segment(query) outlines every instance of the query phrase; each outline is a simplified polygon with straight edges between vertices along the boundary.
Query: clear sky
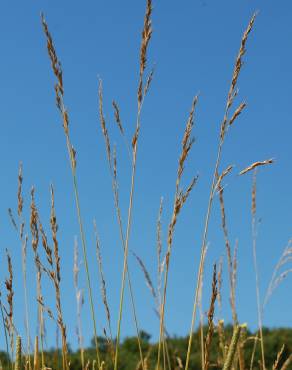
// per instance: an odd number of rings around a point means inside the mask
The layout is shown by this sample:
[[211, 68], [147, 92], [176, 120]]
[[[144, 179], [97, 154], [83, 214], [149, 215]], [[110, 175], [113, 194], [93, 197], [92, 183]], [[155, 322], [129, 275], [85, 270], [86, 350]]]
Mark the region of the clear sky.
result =
[[[239, 240], [237, 299], [239, 320], [254, 329], [257, 324], [255, 282], [252, 258], [251, 219], [251, 176], [238, 177], [238, 171], [255, 161], [275, 157], [275, 164], [258, 172], [258, 216], [261, 220], [258, 239], [258, 258], [261, 298], [265, 294], [273, 269], [292, 234], [291, 162], [292, 154], [291, 138], [292, 34], [292, 5], [290, 0], [213, 0], [157, 1], [153, 0], [153, 37], [149, 49], [148, 66], [156, 65], [154, 80], [143, 110], [138, 156], [137, 180], [134, 201], [134, 218], [129, 247], [144, 260], [155, 282], [156, 270], [156, 221], [160, 198], [164, 196], [163, 235], [165, 243], [172, 207], [180, 144], [193, 96], [200, 91], [194, 130], [196, 141], [186, 166], [183, 183], [187, 184], [192, 175], [199, 174], [199, 181], [179, 218], [174, 239], [166, 315], [166, 326], [171, 334], [185, 335], [189, 330], [201, 239], [218, 139], [219, 130], [234, 65], [242, 34], [254, 11], [259, 10], [254, 29], [248, 41], [244, 64], [239, 81], [239, 102], [247, 101], [247, 108], [230, 131], [225, 144], [221, 169], [230, 164], [236, 165], [234, 171], [225, 181], [227, 219], [232, 246]], [[9, 249], [12, 255], [15, 277], [15, 325], [24, 334], [24, 318], [20, 244], [7, 216], [7, 207], [16, 208], [18, 162], [23, 161], [26, 223], [27, 231], [29, 224], [29, 190], [33, 184], [36, 188], [36, 199], [44, 225], [48, 226], [50, 200], [49, 186], [52, 182], [55, 187], [62, 271], [62, 286], [64, 315], [70, 343], [75, 347], [76, 306], [72, 272], [74, 235], [79, 235], [74, 202], [72, 184], [63, 131], [55, 103], [52, 74], [40, 21], [40, 12], [44, 11], [64, 72], [65, 102], [69, 112], [72, 141], [77, 153], [80, 199], [88, 246], [99, 334], [105, 325], [105, 316], [100, 297], [92, 222], [95, 217], [100, 236], [109, 302], [115, 329], [118, 310], [122, 256], [114, 210], [111, 186], [98, 114], [98, 75], [104, 82], [104, 110], [112, 142], [117, 142], [122, 216], [126, 218], [130, 180], [130, 165], [124, 145], [114, 124], [111, 102], [114, 98], [119, 104], [123, 123], [129, 139], [133, 133], [136, 114], [136, 94], [138, 77], [140, 37], [146, 1], [125, 0], [87, 1], [11, 1], [0, 4], [0, 43], [1, 47], [0, 90], [1, 143], [0, 148], [1, 190], [0, 224], [1, 240], [1, 292], [5, 295], [4, 279], [7, 275], [5, 249]], [[135, 259], [130, 254], [129, 263], [132, 274], [140, 327], [157, 337], [159, 325], [153, 310], [154, 304]], [[220, 226], [220, 210], [216, 196], [211, 219], [204, 284], [204, 311], [209, 301], [211, 266], [222, 256], [226, 260], [223, 236]], [[264, 326], [291, 326], [291, 277], [276, 290], [264, 313]], [[29, 246], [28, 266], [29, 304], [32, 334], [35, 335], [35, 271]], [[226, 264], [223, 282], [223, 311], [215, 316], [230, 321]], [[123, 335], [134, 334], [128, 294], [126, 294], [125, 314], [122, 326]], [[92, 334], [87, 294], [83, 314], [83, 329], [87, 345]], [[44, 282], [45, 303], [53, 307], [54, 301], [50, 283]], [[47, 321], [48, 345], [54, 345], [55, 325]], [[85, 274], [81, 266], [80, 286], [86, 288]]]

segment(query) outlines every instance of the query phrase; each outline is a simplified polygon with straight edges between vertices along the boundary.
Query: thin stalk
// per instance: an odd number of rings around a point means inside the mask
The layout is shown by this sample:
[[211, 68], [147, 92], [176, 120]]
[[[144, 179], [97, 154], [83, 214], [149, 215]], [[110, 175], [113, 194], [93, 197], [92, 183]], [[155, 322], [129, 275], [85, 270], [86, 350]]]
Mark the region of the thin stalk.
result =
[[72, 176], [75, 201], [80, 232], [81, 238], [83, 255], [85, 267], [89, 297], [91, 313], [92, 318], [97, 360], [98, 366], [100, 369], [101, 364], [98, 346], [96, 324], [93, 301], [87, 254], [87, 249], [81, 214], [76, 172], [76, 159], [75, 157], [76, 153], [70, 141], [69, 126], [69, 116], [64, 104], [63, 72], [54, 47], [52, 38], [44, 17], [42, 14], [42, 23], [44, 32], [46, 36], [48, 53], [51, 61], [53, 71], [57, 81], [55, 85], [56, 100], [57, 106], [63, 121], [63, 125], [70, 164]]
[[258, 269], [257, 264], [257, 259], [256, 246], [257, 236], [256, 213], [256, 172], [257, 170], [255, 168], [253, 177], [252, 196], [252, 236], [253, 242], [252, 240], [253, 248], [253, 260], [255, 273], [256, 287], [257, 310], [258, 314], [258, 320], [260, 336], [261, 350], [262, 363], [263, 369], [264, 370], [266, 369], [265, 364], [264, 343], [263, 341], [262, 320], [262, 310], [260, 302], [259, 281]]
[[[151, 21], [152, 7], [152, 0], [147, 0], [146, 11], [144, 19], [144, 25], [142, 33], [142, 38], [140, 50], [140, 67], [138, 89], [137, 93], [138, 111], [137, 110], [136, 129], [132, 141], [132, 171], [128, 212], [128, 217], [126, 233], [124, 256], [121, 290], [120, 293], [120, 301], [118, 318], [117, 339], [115, 357], [114, 370], [117, 370], [118, 364], [118, 356], [120, 337], [124, 297], [125, 283], [127, 268], [127, 260], [128, 256], [129, 242], [132, 219], [132, 215], [133, 199], [135, 184], [136, 164], [138, 143], [140, 127], [140, 117], [144, 99], [146, 95], [149, 85], [147, 80], [145, 89], [143, 92], [143, 82], [146, 65], [147, 50], [152, 33]], [[144, 366], [144, 361], [142, 361], [142, 362]]]
[[226, 106], [224, 116], [220, 128], [220, 137], [217, 152], [217, 156], [215, 164], [207, 209], [203, 234], [202, 239], [200, 259], [194, 300], [192, 317], [186, 361], [185, 370], [188, 370], [192, 343], [192, 335], [196, 316], [199, 293], [202, 288], [202, 278], [204, 267], [206, 251], [207, 236], [208, 234], [210, 217], [213, 203], [214, 196], [216, 189], [216, 180], [221, 159], [223, 146], [226, 133], [235, 120], [244, 108], [246, 104], [241, 104], [237, 109], [231, 118], [229, 118], [230, 109], [233, 105], [234, 99], [237, 95], [237, 83], [240, 73], [242, 65], [242, 58], [246, 50], [245, 48], [249, 33], [250, 33], [253, 27], [256, 15], [255, 13], [251, 19], [246, 30], [245, 31], [242, 38], [240, 48], [236, 60], [230, 87], [228, 93]]
[[213, 177], [209, 199], [203, 235], [203, 239], [202, 243], [200, 260], [199, 265], [198, 276], [193, 307], [193, 311], [192, 315], [191, 326], [189, 337], [187, 353], [186, 361], [185, 370], [187, 370], [189, 366], [190, 355], [192, 343], [193, 336], [192, 336], [197, 310], [198, 299], [201, 287], [202, 281], [206, 251], [206, 246], [209, 223], [213, 201], [218, 170], [221, 158], [222, 150], [224, 139], [221, 138], [219, 144], [217, 156]]
[[[85, 234], [83, 229], [83, 225], [81, 215], [79, 197], [77, 182], [75, 171], [72, 168], [73, 184], [76, 207], [78, 220], [80, 231], [82, 246], [84, 261], [85, 268], [89, 295], [90, 306], [92, 319], [93, 323], [94, 337], [96, 351], [98, 367], [101, 365], [99, 351], [98, 347], [97, 332], [96, 321], [95, 317], [93, 300], [92, 293], [91, 283], [88, 264], [87, 253], [86, 243], [85, 238]], [[67, 144], [68, 146], [68, 141]]]
[[[122, 278], [122, 283], [120, 297], [119, 313], [118, 317], [117, 340], [116, 346], [115, 357], [114, 370], [117, 370], [118, 364], [118, 354], [120, 338], [121, 326], [122, 315], [123, 309], [124, 294], [125, 286], [125, 282], [127, 267], [127, 262], [129, 241], [130, 233], [132, 218], [132, 214], [133, 200], [135, 181], [136, 168], [137, 150], [137, 140], [133, 148], [133, 159], [132, 168], [131, 185], [129, 205], [128, 212], [128, 217], [126, 234], [124, 254], [124, 258]], [[140, 109], [138, 109], [137, 124], [137, 130], [139, 130], [140, 124]]]
[[[102, 128], [102, 132], [105, 140], [107, 159], [109, 170], [112, 182], [112, 188], [114, 199], [114, 203], [119, 230], [120, 240], [121, 238], [123, 252], [125, 253], [125, 240], [121, 215], [120, 211], [119, 200], [118, 186], [117, 177], [117, 164], [116, 149], [114, 148], [113, 156], [111, 156], [111, 150], [110, 139], [106, 128], [106, 124], [105, 119], [103, 113], [103, 102], [102, 83], [100, 79], [99, 84], [99, 103], [100, 119]], [[140, 337], [140, 333], [137, 316], [132, 285], [131, 281], [130, 272], [128, 267], [128, 263], [126, 260], [126, 270], [127, 280], [129, 288], [131, 305], [136, 332], [141, 365], [143, 370], [144, 370], [144, 363], [142, 350]], [[124, 135], [124, 131], [120, 119], [119, 114], [119, 110], [117, 105], [114, 101], [115, 114], [117, 122], [123, 137], [127, 143], [127, 141]], [[130, 147], [127, 145], [127, 150]]]
[[[10, 358], [9, 349], [8, 340], [7, 331], [5, 323], [4, 313], [3, 306], [1, 299], [0, 300], [0, 305], [1, 315], [3, 326], [5, 339], [6, 349], [7, 357], [9, 361]], [[0, 292], [0, 296], [1, 298], [1, 294]]]

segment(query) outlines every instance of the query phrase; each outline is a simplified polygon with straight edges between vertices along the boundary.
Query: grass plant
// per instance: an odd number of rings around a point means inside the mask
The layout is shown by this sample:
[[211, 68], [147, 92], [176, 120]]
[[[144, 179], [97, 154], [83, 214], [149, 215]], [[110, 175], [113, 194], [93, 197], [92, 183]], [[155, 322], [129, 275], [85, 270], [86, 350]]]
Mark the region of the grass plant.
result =
[[[253, 172], [251, 216], [252, 220], [252, 245], [257, 305], [258, 331], [254, 336], [249, 332], [246, 325], [239, 322], [236, 303], [237, 259], [238, 241], [232, 249], [229, 233], [223, 183], [234, 167], [230, 165], [223, 169], [221, 163], [226, 136], [236, 123], [239, 116], [246, 108], [246, 101], [236, 102], [238, 95], [238, 83], [249, 36], [254, 26], [257, 14], [253, 14], [243, 34], [234, 67], [223, 117], [219, 129], [218, 143], [202, 235], [199, 261], [195, 261], [198, 269], [195, 285], [190, 330], [184, 342], [184, 352], [179, 346], [175, 347], [175, 339], [171, 338], [167, 330], [166, 316], [170, 268], [177, 222], [187, 201], [195, 187], [199, 178], [194, 175], [187, 186], [183, 186], [186, 164], [195, 141], [193, 134], [199, 97], [194, 96], [182, 138], [180, 154], [177, 165], [173, 204], [167, 231], [165, 252], [163, 246], [162, 228], [163, 201], [161, 197], [157, 221], [156, 239], [157, 267], [156, 285], [142, 258], [133, 252], [153, 299], [158, 322], [158, 342], [151, 345], [139, 321], [132, 279], [128, 261], [133, 220], [133, 209], [136, 197], [137, 163], [142, 118], [143, 104], [154, 76], [154, 69], [148, 66], [148, 50], [152, 36], [152, 0], [146, 0], [146, 6], [140, 46], [138, 71], [136, 122], [131, 140], [127, 136], [122, 122], [119, 104], [113, 100], [112, 105], [116, 124], [130, 159], [131, 167], [127, 218], [123, 220], [119, 196], [118, 159], [117, 149], [112, 143], [104, 112], [102, 82], [99, 78], [97, 93], [99, 117], [109, 171], [117, 224], [123, 256], [118, 311], [112, 313], [107, 295], [107, 285], [102, 256], [102, 245], [99, 238], [97, 225], [94, 220], [97, 264], [99, 270], [100, 290], [107, 323], [103, 333], [97, 332], [96, 311], [93, 300], [94, 292], [93, 288], [94, 278], [89, 269], [87, 244], [79, 196], [76, 149], [72, 146], [69, 115], [64, 98], [63, 72], [48, 25], [42, 13], [41, 20], [46, 40], [48, 54], [55, 80], [54, 88], [56, 103], [62, 122], [71, 173], [87, 286], [95, 351], [94, 357], [84, 346], [83, 335], [89, 335], [83, 331], [81, 310], [85, 302], [83, 292], [79, 287], [79, 277], [80, 263], [76, 238], [74, 249], [74, 265], [73, 270], [77, 312], [78, 358], [75, 363], [68, 344], [66, 320], [63, 313], [63, 298], [61, 286], [62, 264], [67, 261], [61, 261], [58, 228], [55, 206], [54, 186], [50, 187], [51, 204], [50, 209], [50, 238], [45, 230], [36, 203], [34, 186], [31, 190], [29, 232], [26, 233], [26, 225], [23, 209], [23, 174], [22, 163], [19, 168], [17, 198], [17, 220], [9, 208], [9, 218], [19, 237], [21, 248], [24, 312], [26, 346], [14, 323], [14, 273], [10, 254], [7, 249], [8, 276], [5, 281], [6, 299], [5, 304], [0, 291], [0, 305], [6, 348], [7, 367], [16, 370], [76, 369], [117, 370], [121, 369], [152, 370], [202, 369], [245, 370], [250, 362], [250, 370], [267, 370], [267, 351], [264, 345], [263, 310], [274, 291], [291, 272], [292, 249], [290, 240], [276, 266], [263, 303], [260, 298], [257, 252], [256, 185], [256, 172], [259, 167], [273, 163], [273, 159], [255, 162], [241, 171], [240, 175]], [[221, 224], [225, 245], [229, 295], [232, 317], [232, 331], [221, 318], [216, 323], [216, 304], [221, 315], [222, 293], [222, 277], [225, 264], [223, 260], [214, 264], [209, 308], [205, 316], [202, 305], [203, 285], [210, 221], [216, 194], [218, 194], [221, 217]], [[122, 365], [124, 343], [121, 330], [124, 313], [126, 284], [129, 288], [131, 306], [136, 333], [134, 342], [136, 347], [135, 367], [131, 364]], [[28, 298], [27, 275], [28, 240], [31, 241], [36, 277], [37, 328], [35, 337], [31, 338], [33, 331], [31, 327], [30, 312], [32, 304]], [[46, 349], [46, 316], [58, 329], [61, 340], [61, 357], [57, 347], [54, 360]], [[291, 368], [292, 358], [291, 350], [284, 345], [275, 352], [272, 370], [287, 370]], [[43, 295], [43, 278], [48, 278], [54, 291], [54, 305], [51, 298]], [[199, 367], [194, 365], [194, 346], [200, 353]], [[117, 329], [113, 331], [112, 316], [117, 315]], [[260, 362], [256, 362], [258, 342], [261, 350]], [[199, 310], [200, 319], [199, 330], [194, 330]], [[129, 347], [135, 345], [128, 339]], [[30, 346], [33, 339], [34, 349]]]

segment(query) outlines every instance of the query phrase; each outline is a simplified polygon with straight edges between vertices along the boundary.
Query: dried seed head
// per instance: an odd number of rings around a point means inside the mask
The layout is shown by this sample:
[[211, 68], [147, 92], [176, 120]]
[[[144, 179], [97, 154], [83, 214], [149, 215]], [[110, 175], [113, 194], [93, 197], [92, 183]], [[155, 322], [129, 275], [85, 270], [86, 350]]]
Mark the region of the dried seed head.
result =
[[23, 208], [23, 204], [22, 189], [23, 178], [22, 171], [22, 164], [21, 162], [19, 166], [18, 181], [18, 191], [17, 195], [18, 201], [18, 215], [21, 216]]
[[251, 165], [247, 167], [238, 174], [241, 175], [242, 175], [256, 168], [256, 167], [265, 165], [274, 163], [274, 159], [267, 159], [269, 160], [260, 161], [252, 163]]
[[151, 21], [152, 7], [152, 0], [147, 0], [146, 12], [144, 20], [144, 25], [142, 33], [142, 38], [140, 50], [140, 76], [138, 88], [138, 103], [140, 107], [143, 99], [143, 75], [146, 67], [147, 57], [147, 51], [150, 39], [151, 39], [152, 31]]
[[114, 112], [115, 120], [122, 135], [124, 135], [124, 131], [121, 120], [120, 115], [120, 113], [119, 108], [116, 102], [114, 100], [112, 103], [114, 110]]

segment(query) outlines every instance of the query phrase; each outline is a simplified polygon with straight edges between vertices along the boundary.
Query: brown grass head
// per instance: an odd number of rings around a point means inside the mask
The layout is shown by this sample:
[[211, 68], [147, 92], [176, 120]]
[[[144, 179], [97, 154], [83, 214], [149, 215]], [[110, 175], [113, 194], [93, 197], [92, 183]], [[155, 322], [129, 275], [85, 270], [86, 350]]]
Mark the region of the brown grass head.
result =
[[144, 26], [142, 32], [142, 38], [140, 50], [140, 74], [138, 90], [138, 103], [139, 107], [141, 106], [143, 98], [143, 77], [146, 66], [147, 60], [147, 51], [150, 39], [151, 39], [152, 31], [151, 19], [152, 9], [152, 0], [147, 0], [146, 13], [145, 12], [144, 22]]
[[32, 247], [34, 252], [36, 254], [39, 241], [38, 219], [38, 212], [36, 207], [34, 194], [35, 192], [35, 190], [32, 186], [31, 193], [31, 203], [30, 207], [31, 211], [30, 216], [30, 226], [32, 238]]
[[217, 278], [217, 268], [215, 263], [213, 269], [212, 287], [212, 291], [209, 309], [208, 312], [208, 330], [204, 346], [204, 364], [203, 369], [206, 370], [208, 369], [210, 364], [209, 360], [210, 354], [210, 349], [213, 337], [214, 331], [214, 325], [213, 321], [215, 309], [215, 303], [218, 295]]
[[54, 256], [55, 260], [56, 276], [58, 281], [60, 284], [61, 277], [60, 273], [61, 269], [60, 265], [59, 246], [58, 240], [57, 239], [57, 235], [58, 227], [55, 209], [54, 190], [53, 185], [51, 185], [51, 213], [50, 220], [52, 235], [54, 247]]
[[100, 121], [103, 135], [105, 140], [107, 157], [110, 167], [112, 166], [111, 155], [111, 148], [109, 136], [108, 131], [106, 127], [106, 123], [103, 111], [103, 94], [102, 81], [103, 80], [99, 79], [99, 86], [98, 90], [99, 102], [99, 109]]
[[23, 198], [22, 193], [23, 175], [23, 169], [22, 164], [21, 162], [19, 166], [18, 181], [18, 190], [17, 194], [18, 202], [18, 215], [20, 216], [22, 215], [23, 207]]
[[117, 102], [113, 100], [112, 103], [114, 111], [115, 120], [120, 131], [123, 136], [124, 134], [124, 128], [123, 128], [120, 116], [120, 112]]
[[247, 173], [251, 171], [260, 166], [266, 165], [274, 163], [274, 159], [269, 159], [262, 161], [258, 161], [253, 163], [244, 169], [238, 174], [241, 175], [242, 175]]

